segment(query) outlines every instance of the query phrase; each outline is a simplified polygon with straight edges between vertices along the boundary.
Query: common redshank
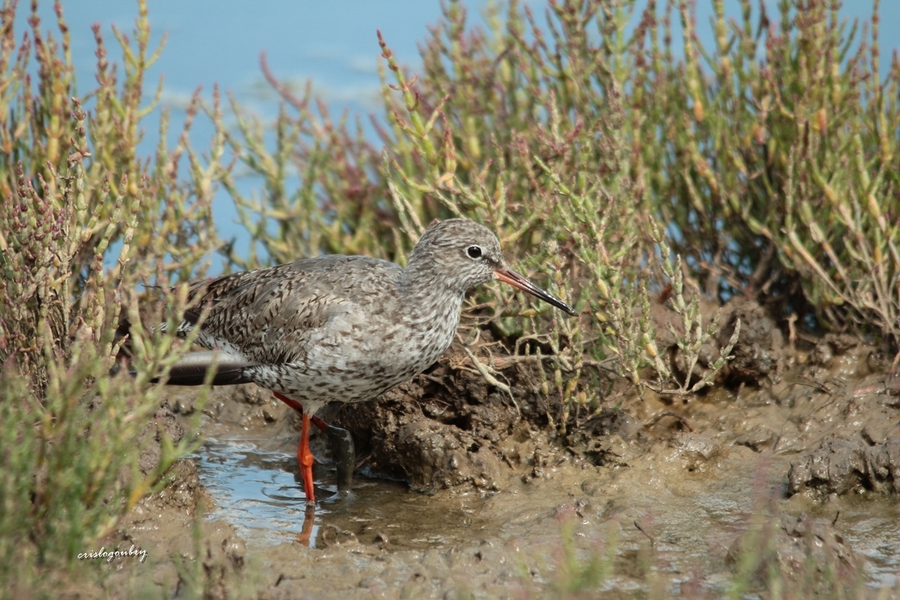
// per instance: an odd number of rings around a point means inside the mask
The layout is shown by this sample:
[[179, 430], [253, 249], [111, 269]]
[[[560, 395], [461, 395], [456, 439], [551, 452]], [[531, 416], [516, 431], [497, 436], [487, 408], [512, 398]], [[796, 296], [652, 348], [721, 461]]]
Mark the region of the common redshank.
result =
[[302, 414], [301, 434], [297, 454], [307, 503], [315, 502], [309, 435], [311, 419], [324, 404], [334, 401], [349, 403], [370, 400], [427, 369], [450, 346], [456, 332], [466, 290], [495, 279], [506, 282], [574, 316], [574, 309], [505, 265], [498, 239], [489, 229], [467, 219], [451, 219], [431, 224], [410, 254], [406, 267], [370, 257], [333, 255], [310, 258], [259, 270], [231, 274], [192, 283], [189, 291], [195, 307], [186, 312], [178, 331], [183, 334], [194, 327], [204, 310], [208, 311], [196, 341], [210, 351], [189, 353], [171, 369], [168, 384], [200, 385], [207, 371], [215, 362], [214, 386], [253, 382], [274, 392], [275, 396]]

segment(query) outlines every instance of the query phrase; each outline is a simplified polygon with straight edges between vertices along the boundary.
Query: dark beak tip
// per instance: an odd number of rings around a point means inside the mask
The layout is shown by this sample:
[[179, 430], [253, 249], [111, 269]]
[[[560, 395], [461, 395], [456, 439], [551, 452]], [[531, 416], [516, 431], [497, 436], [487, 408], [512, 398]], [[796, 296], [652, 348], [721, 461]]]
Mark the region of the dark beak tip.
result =
[[498, 279], [536, 297], [541, 300], [563, 311], [571, 316], [577, 315], [577, 311], [569, 305], [514, 271], [507, 269], [499, 269], [494, 272]]
[[[547, 302], [560, 310], [565, 314], [569, 316], [575, 316], [579, 313], [577, 311], [566, 303], [560, 300], [557, 302]], [[541, 298], [546, 301], [548, 300]]]

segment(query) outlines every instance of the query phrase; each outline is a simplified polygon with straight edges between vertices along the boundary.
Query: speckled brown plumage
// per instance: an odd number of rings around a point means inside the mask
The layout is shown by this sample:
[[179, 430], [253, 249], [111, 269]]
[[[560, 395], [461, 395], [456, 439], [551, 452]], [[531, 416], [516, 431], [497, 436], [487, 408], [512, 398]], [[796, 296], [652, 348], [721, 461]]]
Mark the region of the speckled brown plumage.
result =
[[180, 332], [191, 330], [203, 310], [209, 310], [197, 342], [214, 352], [190, 354], [172, 370], [172, 383], [199, 384], [214, 355], [219, 363], [215, 383], [236, 383], [252, 381], [303, 405], [305, 418], [329, 401], [354, 402], [372, 399], [429, 367], [450, 345], [457, 329], [461, 304], [468, 289], [498, 278], [574, 315], [569, 306], [506, 267], [497, 238], [487, 229], [467, 219], [451, 219], [431, 225], [414, 248], [405, 267], [364, 256], [324, 256], [193, 283], [189, 291], [197, 306], [186, 314]]

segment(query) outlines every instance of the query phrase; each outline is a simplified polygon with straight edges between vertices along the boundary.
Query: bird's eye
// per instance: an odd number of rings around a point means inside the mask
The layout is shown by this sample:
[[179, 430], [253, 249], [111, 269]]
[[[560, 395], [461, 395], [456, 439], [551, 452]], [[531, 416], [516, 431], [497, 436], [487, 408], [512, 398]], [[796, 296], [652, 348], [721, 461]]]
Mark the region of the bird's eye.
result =
[[468, 247], [466, 250], [466, 255], [472, 259], [480, 259], [483, 255], [483, 251], [481, 247], [473, 245]]

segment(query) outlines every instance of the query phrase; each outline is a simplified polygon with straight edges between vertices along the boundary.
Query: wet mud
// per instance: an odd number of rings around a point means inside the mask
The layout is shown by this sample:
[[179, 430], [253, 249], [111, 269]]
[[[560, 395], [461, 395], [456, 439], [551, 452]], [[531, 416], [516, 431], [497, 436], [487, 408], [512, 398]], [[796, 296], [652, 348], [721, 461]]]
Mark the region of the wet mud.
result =
[[[900, 380], [891, 373], [891, 354], [843, 334], [790, 340], [756, 305], [737, 302], [723, 310], [720, 346], [726, 343], [737, 318], [743, 323], [734, 359], [714, 387], [702, 395], [666, 396], [616, 385], [598, 407], [574, 409], [560, 434], [561, 406], [543, 393], [532, 362], [503, 360], [477, 344], [468, 350], [502, 376], [512, 396], [485, 381], [459, 342], [431, 369], [373, 402], [328, 408], [321, 416], [353, 433], [358, 460], [352, 493], [339, 495], [328, 440], [314, 431], [317, 495], [324, 499], [313, 511], [306, 508], [295, 457], [300, 419], [268, 393], [253, 386], [214, 389], [200, 416], [204, 442], [192, 459], [176, 463], [163, 490], [142, 500], [109, 544], [147, 549], [146, 563], [124, 562], [111, 566], [105, 589], [115, 594], [150, 589], [165, 595], [184, 595], [190, 586], [203, 585], [212, 597], [319, 598], [539, 597], [561, 595], [592, 559], [609, 566], [601, 590], [613, 596], [656, 590], [664, 595], [718, 597], [740, 569], [741, 551], [767, 543], [759, 579], [775, 560], [784, 572], [808, 575], [810, 560], [825, 572], [864, 580], [873, 597], [880, 588], [900, 589]], [[200, 410], [195, 390], [175, 387], [155, 418], [176, 436]], [[675, 368], [685, 363], [671, 340], [660, 344]], [[710, 346], [692, 377], [700, 377], [719, 351]]]

